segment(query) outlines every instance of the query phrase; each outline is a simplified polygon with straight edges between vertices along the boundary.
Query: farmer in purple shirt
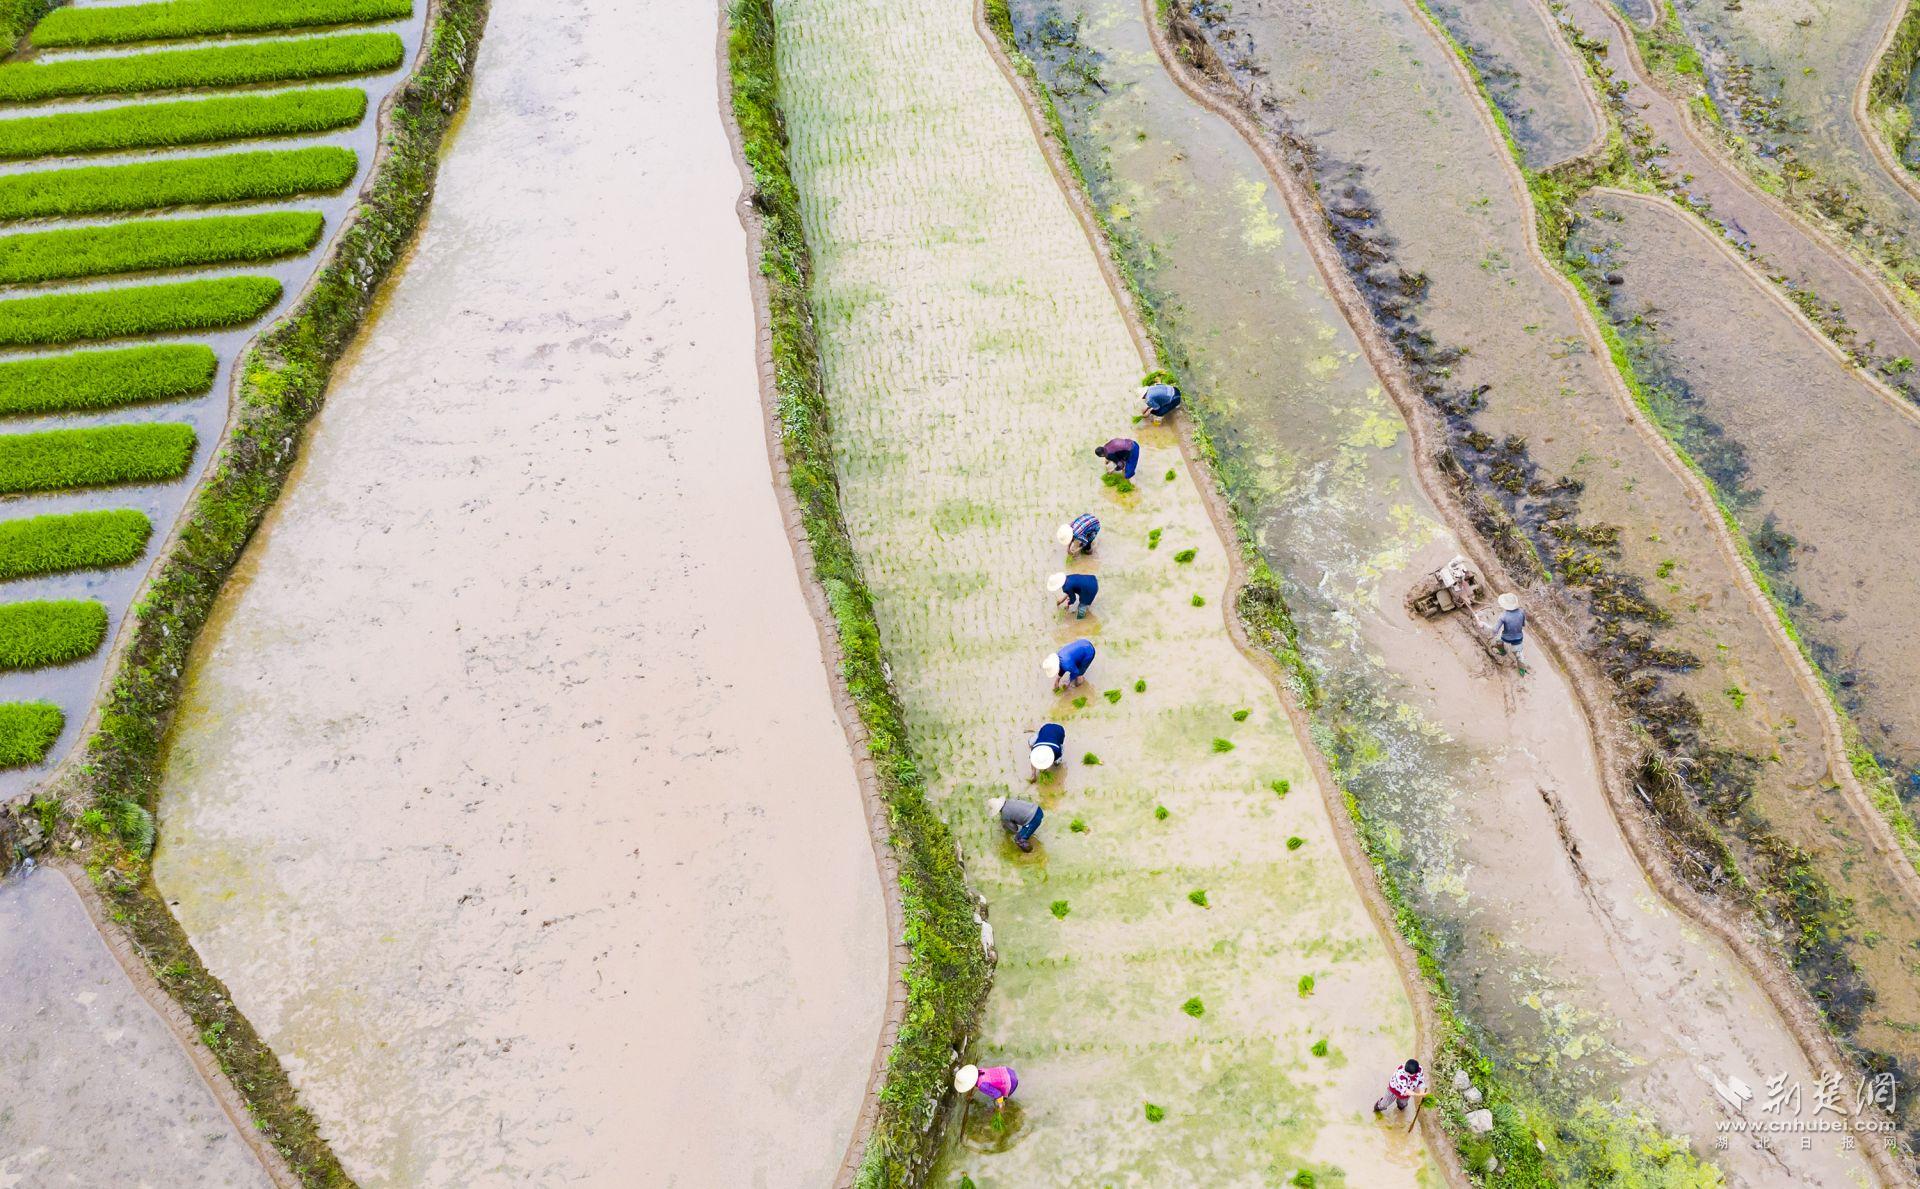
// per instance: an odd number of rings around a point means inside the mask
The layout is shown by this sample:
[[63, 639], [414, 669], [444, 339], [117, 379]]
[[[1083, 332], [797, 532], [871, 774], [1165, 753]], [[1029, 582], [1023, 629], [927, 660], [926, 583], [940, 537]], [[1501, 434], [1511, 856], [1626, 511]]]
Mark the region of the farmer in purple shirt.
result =
[[1007, 1101], [1018, 1088], [1018, 1076], [1011, 1067], [1003, 1066], [982, 1068], [969, 1064], [955, 1071], [954, 1084], [956, 1091], [962, 1094], [977, 1092], [995, 1103], [996, 1111], [1003, 1110]]
[[1106, 461], [1113, 471], [1121, 472], [1129, 481], [1134, 475], [1140, 459], [1141, 449], [1137, 441], [1125, 438], [1115, 438], [1103, 445], [1095, 448], [1094, 453]]

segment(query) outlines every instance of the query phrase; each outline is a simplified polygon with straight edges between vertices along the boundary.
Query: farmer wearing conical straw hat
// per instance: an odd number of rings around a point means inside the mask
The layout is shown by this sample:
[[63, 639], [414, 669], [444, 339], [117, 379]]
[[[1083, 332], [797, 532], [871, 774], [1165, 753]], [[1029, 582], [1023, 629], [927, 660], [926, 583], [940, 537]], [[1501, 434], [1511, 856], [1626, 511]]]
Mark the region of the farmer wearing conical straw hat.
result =
[[1512, 656], [1521, 675], [1525, 676], [1528, 672], [1524, 659], [1524, 632], [1527, 616], [1516, 593], [1508, 592], [1499, 596], [1498, 602], [1501, 612], [1496, 624], [1496, 631], [1499, 643], [1505, 651]]
[[1049, 654], [1043, 661], [1043, 670], [1053, 676], [1055, 691], [1081, 684], [1096, 654], [1095, 646], [1087, 638], [1080, 638], [1061, 648], [1058, 652]]
[[1082, 513], [1069, 523], [1060, 525], [1055, 536], [1060, 544], [1066, 547], [1069, 558], [1077, 550], [1084, 554], [1091, 554], [1101, 527], [1099, 520], [1089, 513]]
[[954, 1089], [961, 1094], [980, 1093], [995, 1103], [996, 1111], [1003, 1110], [1007, 1101], [1018, 1087], [1018, 1076], [1010, 1066], [1000, 1066], [981, 1068], [970, 1064], [959, 1067], [954, 1076]]
[[1065, 730], [1064, 725], [1048, 721], [1038, 728], [1030, 740], [1030, 763], [1033, 775], [1053, 768], [1063, 757]]
[[1058, 598], [1055, 606], [1074, 609], [1077, 618], [1085, 618], [1099, 591], [1098, 577], [1091, 574], [1078, 574], [1056, 573], [1049, 578], [1048, 587]]

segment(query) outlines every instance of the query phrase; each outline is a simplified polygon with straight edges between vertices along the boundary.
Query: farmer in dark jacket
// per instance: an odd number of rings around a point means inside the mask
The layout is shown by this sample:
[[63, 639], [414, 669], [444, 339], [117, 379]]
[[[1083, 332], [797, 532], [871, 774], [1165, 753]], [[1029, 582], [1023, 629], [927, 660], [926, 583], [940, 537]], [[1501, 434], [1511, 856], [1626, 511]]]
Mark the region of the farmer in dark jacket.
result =
[[1056, 573], [1049, 580], [1049, 589], [1058, 596], [1056, 607], [1074, 609], [1077, 618], [1084, 618], [1098, 594], [1099, 584], [1097, 577], [1091, 574], [1078, 574]]
[[1033, 775], [1051, 769], [1062, 761], [1066, 734], [1064, 725], [1048, 721], [1036, 730], [1030, 741], [1030, 763]]
[[1113, 471], [1119, 472], [1129, 480], [1134, 477], [1140, 459], [1141, 449], [1137, 441], [1126, 438], [1116, 438], [1094, 449], [1095, 455], [1105, 460]]

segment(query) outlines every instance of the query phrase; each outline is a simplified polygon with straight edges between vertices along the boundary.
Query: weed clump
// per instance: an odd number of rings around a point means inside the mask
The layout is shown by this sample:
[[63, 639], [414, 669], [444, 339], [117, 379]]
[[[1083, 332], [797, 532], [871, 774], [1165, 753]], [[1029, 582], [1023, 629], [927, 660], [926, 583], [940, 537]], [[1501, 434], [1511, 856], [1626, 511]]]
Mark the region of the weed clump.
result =
[[1069, 830], [1073, 833], [1086, 833], [1089, 827], [1083, 818], [1075, 817], [1069, 822]]
[[1122, 691], [1118, 689], [1111, 689], [1103, 692], [1103, 697], [1111, 704], [1117, 704], [1122, 698]]
[[1051, 901], [1050, 910], [1055, 919], [1064, 919], [1070, 912], [1069, 902], [1064, 899]]
[[1148, 548], [1151, 550], [1157, 549], [1164, 531], [1159, 528], [1151, 529], [1148, 535]]
[[1147, 682], [1143, 679], [1138, 679], [1134, 684], [1134, 693], [1144, 693], [1147, 688]]
[[1100, 759], [1097, 754], [1089, 751], [1084, 754], [1082, 760], [1083, 765], [1088, 766], [1095, 766], [1101, 763]]
[[1290, 792], [1290, 781], [1284, 778], [1271, 781], [1269, 786], [1275, 794], [1283, 798]]
[[1210, 907], [1207, 892], [1203, 889], [1196, 889], [1189, 892], [1187, 898], [1192, 904], [1204, 908]]
[[1193, 548], [1178, 551], [1174, 556], [1175, 563], [1184, 564], [1192, 562], [1197, 554], [1197, 549]]
[[1231, 740], [1223, 738], [1217, 737], [1212, 740], [1211, 748], [1214, 753], [1225, 753], [1234, 750], [1235, 745]]
[[1156, 820], [1165, 821], [1170, 815], [1170, 811], [1163, 805], [1156, 805], [1154, 812]]
[[1195, 607], [1203, 607], [1206, 602], [1205, 598], [1201, 595], [1197, 593], [1191, 596], [1191, 605]]
[[1231, 717], [1236, 722], [1244, 722], [1250, 715], [1250, 709], [1246, 708], [1242, 708], [1233, 712]]
[[1299, 997], [1304, 998], [1311, 996], [1315, 986], [1315, 979], [1313, 975], [1309, 974], [1300, 976], [1297, 985], [1297, 990]]
[[1174, 481], [1177, 476], [1175, 469], [1169, 468], [1166, 472], [1164, 477], [1165, 481], [1170, 482]]
[[1305, 844], [1305, 840], [1298, 836], [1290, 836], [1286, 842], [1286, 846], [1289, 851], [1299, 850]]
[[1191, 997], [1182, 1004], [1181, 1010], [1191, 1017], [1200, 1019], [1205, 1013], [1205, 1005], [1199, 997]]
[[1323, 1057], [1327, 1056], [1329, 1049], [1329, 1043], [1326, 1038], [1322, 1038], [1314, 1043], [1310, 1049], [1311, 1054], [1316, 1057]]
[[1144, 1108], [1144, 1114], [1147, 1121], [1151, 1123], [1157, 1123], [1163, 1120], [1165, 1116], [1164, 1109], [1152, 1103], [1145, 1103]]

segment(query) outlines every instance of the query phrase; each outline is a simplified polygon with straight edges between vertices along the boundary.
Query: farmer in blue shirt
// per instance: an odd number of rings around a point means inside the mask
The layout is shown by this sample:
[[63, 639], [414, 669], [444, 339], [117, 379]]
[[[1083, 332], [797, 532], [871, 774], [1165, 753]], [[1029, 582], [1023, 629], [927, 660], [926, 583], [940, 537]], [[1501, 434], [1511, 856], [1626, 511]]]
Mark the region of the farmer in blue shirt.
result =
[[1497, 637], [1504, 650], [1513, 656], [1520, 675], [1525, 676], [1528, 672], [1524, 659], [1524, 631], [1527, 620], [1526, 612], [1522, 609], [1517, 594], [1510, 592], [1499, 595], [1498, 604], [1502, 610], [1496, 626]]
[[1129, 480], [1135, 476], [1142, 449], [1136, 440], [1124, 438], [1116, 438], [1094, 449], [1094, 453], [1108, 463], [1112, 471], [1120, 472]]
[[1097, 596], [1099, 585], [1097, 577], [1091, 574], [1077, 574], [1055, 573], [1049, 580], [1049, 589], [1058, 596], [1056, 606], [1075, 609], [1076, 618], [1084, 618]]
[[1044, 669], [1054, 677], [1054, 687], [1056, 691], [1083, 683], [1085, 675], [1095, 657], [1095, 647], [1088, 639], [1082, 638], [1076, 640], [1045, 658]]
[[1082, 554], [1090, 554], [1093, 550], [1095, 540], [1101, 529], [1100, 521], [1092, 515], [1083, 513], [1068, 524], [1061, 525], [1057, 532], [1057, 538], [1067, 549], [1067, 553], [1070, 558], [1077, 548]]
[[1154, 423], [1158, 423], [1171, 414], [1180, 406], [1182, 398], [1179, 387], [1166, 383], [1155, 383], [1144, 388], [1141, 395], [1144, 403], [1145, 416]]
[[1044, 771], [1049, 770], [1062, 760], [1066, 735], [1064, 726], [1058, 723], [1047, 722], [1037, 729], [1030, 741], [1030, 762], [1032, 770], [1029, 779]]

